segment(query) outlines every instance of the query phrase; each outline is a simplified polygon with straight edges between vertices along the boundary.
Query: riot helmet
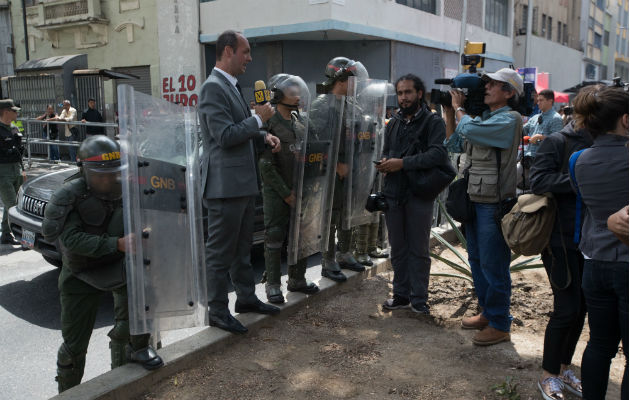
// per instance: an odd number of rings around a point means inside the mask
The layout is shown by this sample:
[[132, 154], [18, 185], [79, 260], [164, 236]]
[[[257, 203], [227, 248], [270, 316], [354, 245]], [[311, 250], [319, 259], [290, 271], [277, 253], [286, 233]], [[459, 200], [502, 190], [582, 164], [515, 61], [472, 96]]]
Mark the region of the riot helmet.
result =
[[77, 152], [77, 164], [80, 168], [80, 171], [85, 179], [88, 189], [98, 198], [109, 201], [117, 200], [122, 197], [121, 172], [120, 146], [116, 141], [104, 135], [95, 135], [87, 138], [82, 143]]
[[269, 87], [272, 94], [271, 103], [276, 105], [280, 104], [292, 110], [308, 109], [308, 105], [310, 101], [310, 93], [306, 84], [301, 77], [283, 73], [272, 76], [269, 80]]
[[325, 74], [328, 79], [322, 84], [326, 87], [330, 87], [338, 80], [344, 81], [350, 76], [354, 76], [360, 79], [368, 79], [368, 72], [361, 62], [351, 60], [345, 57], [336, 57], [329, 61], [325, 69]]

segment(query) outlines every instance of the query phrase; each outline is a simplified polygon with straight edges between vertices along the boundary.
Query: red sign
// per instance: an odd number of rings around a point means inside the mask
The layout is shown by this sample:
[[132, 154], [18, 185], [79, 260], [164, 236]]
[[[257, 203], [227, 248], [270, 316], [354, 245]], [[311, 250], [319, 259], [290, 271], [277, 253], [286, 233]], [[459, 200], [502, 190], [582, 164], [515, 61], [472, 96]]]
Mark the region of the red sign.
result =
[[193, 75], [181, 75], [176, 79], [173, 77], [164, 77], [162, 81], [162, 86], [163, 98], [168, 101], [176, 103], [180, 103], [184, 106], [196, 106], [198, 103], [198, 94], [193, 93], [196, 88], [196, 77]]

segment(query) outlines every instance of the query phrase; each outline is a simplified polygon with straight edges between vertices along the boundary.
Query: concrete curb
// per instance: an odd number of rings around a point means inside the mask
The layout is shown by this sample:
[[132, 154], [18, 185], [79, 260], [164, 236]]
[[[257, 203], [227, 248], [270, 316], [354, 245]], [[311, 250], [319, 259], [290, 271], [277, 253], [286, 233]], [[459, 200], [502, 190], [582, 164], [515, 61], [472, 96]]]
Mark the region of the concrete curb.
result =
[[[105, 373], [54, 397], [58, 400], [79, 400], [98, 399], [119, 400], [128, 399], [149, 391], [158, 382], [181, 371], [195, 366], [200, 358], [217, 348], [226, 346], [237, 341], [244, 336], [232, 334], [213, 327], [207, 327], [201, 331], [191, 336], [164, 347], [158, 351], [166, 364], [161, 368], [153, 371], [148, 371], [136, 364], [128, 364]], [[286, 295], [286, 303], [281, 307], [282, 311], [278, 316], [272, 317], [267, 315], [253, 314], [242, 314], [236, 315], [240, 322], [248, 328], [250, 332], [254, 332], [262, 326], [277, 318], [285, 318], [308, 305], [315, 304], [333, 296], [349, 288], [355, 287], [363, 280], [391, 269], [391, 263], [390, 259], [378, 261], [371, 267], [360, 273], [343, 270], [348, 278], [345, 283], [337, 283], [323, 277], [318, 283], [320, 290], [316, 295], [310, 296], [300, 293], [290, 293]], [[450, 242], [456, 239], [453, 231], [437, 228], [437, 232]], [[430, 247], [438, 245], [438, 241], [431, 237]]]

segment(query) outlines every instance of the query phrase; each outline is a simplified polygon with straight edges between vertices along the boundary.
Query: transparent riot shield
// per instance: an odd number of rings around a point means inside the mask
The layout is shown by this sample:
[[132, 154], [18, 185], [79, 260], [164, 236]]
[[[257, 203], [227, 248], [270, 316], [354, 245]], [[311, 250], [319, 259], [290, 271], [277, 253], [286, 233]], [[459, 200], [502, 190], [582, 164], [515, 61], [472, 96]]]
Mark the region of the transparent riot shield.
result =
[[133, 235], [132, 240], [135, 251], [126, 253], [130, 330], [132, 334], [138, 334], [206, 325], [207, 315], [207, 303], [199, 172], [199, 150], [195, 111], [137, 92], [129, 85], [119, 85], [118, 92], [121, 157], [123, 165], [123, 209], [126, 235]]
[[346, 229], [374, 222], [374, 215], [365, 209], [365, 202], [373, 188], [376, 176], [375, 161], [381, 158], [382, 143], [385, 123], [386, 100], [388, 91], [388, 82], [379, 80], [350, 77], [348, 81], [348, 95], [346, 103], [345, 162], [348, 172], [344, 180], [342, 216], [342, 228]]
[[299, 260], [316, 253], [326, 251], [328, 244], [328, 233], [330, 226], [333, 198], [334, 183], [341, 133], [343, 109], [345, 101], [345, 97], [327, 94], [318, 96], [312, 101], [308, 117], [308, 126], [301, 141], [296, 143], [296, 160], [294, 172], [294, 188], [297, 202], [292, 210], [290, 221], [288, 247], [288, 265], [294, 265]]

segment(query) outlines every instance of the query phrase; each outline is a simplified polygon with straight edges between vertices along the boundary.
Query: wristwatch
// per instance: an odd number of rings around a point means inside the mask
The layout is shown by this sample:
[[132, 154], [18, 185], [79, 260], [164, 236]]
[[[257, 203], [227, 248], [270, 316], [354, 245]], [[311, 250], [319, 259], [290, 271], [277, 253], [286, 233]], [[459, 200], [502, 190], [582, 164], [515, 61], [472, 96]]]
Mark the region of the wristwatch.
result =
[[462, 107], [458, 107], [455, 111], [456, 114], [458, 111], [462, 111], [462, 112], [466, 113], [466, 110]]

